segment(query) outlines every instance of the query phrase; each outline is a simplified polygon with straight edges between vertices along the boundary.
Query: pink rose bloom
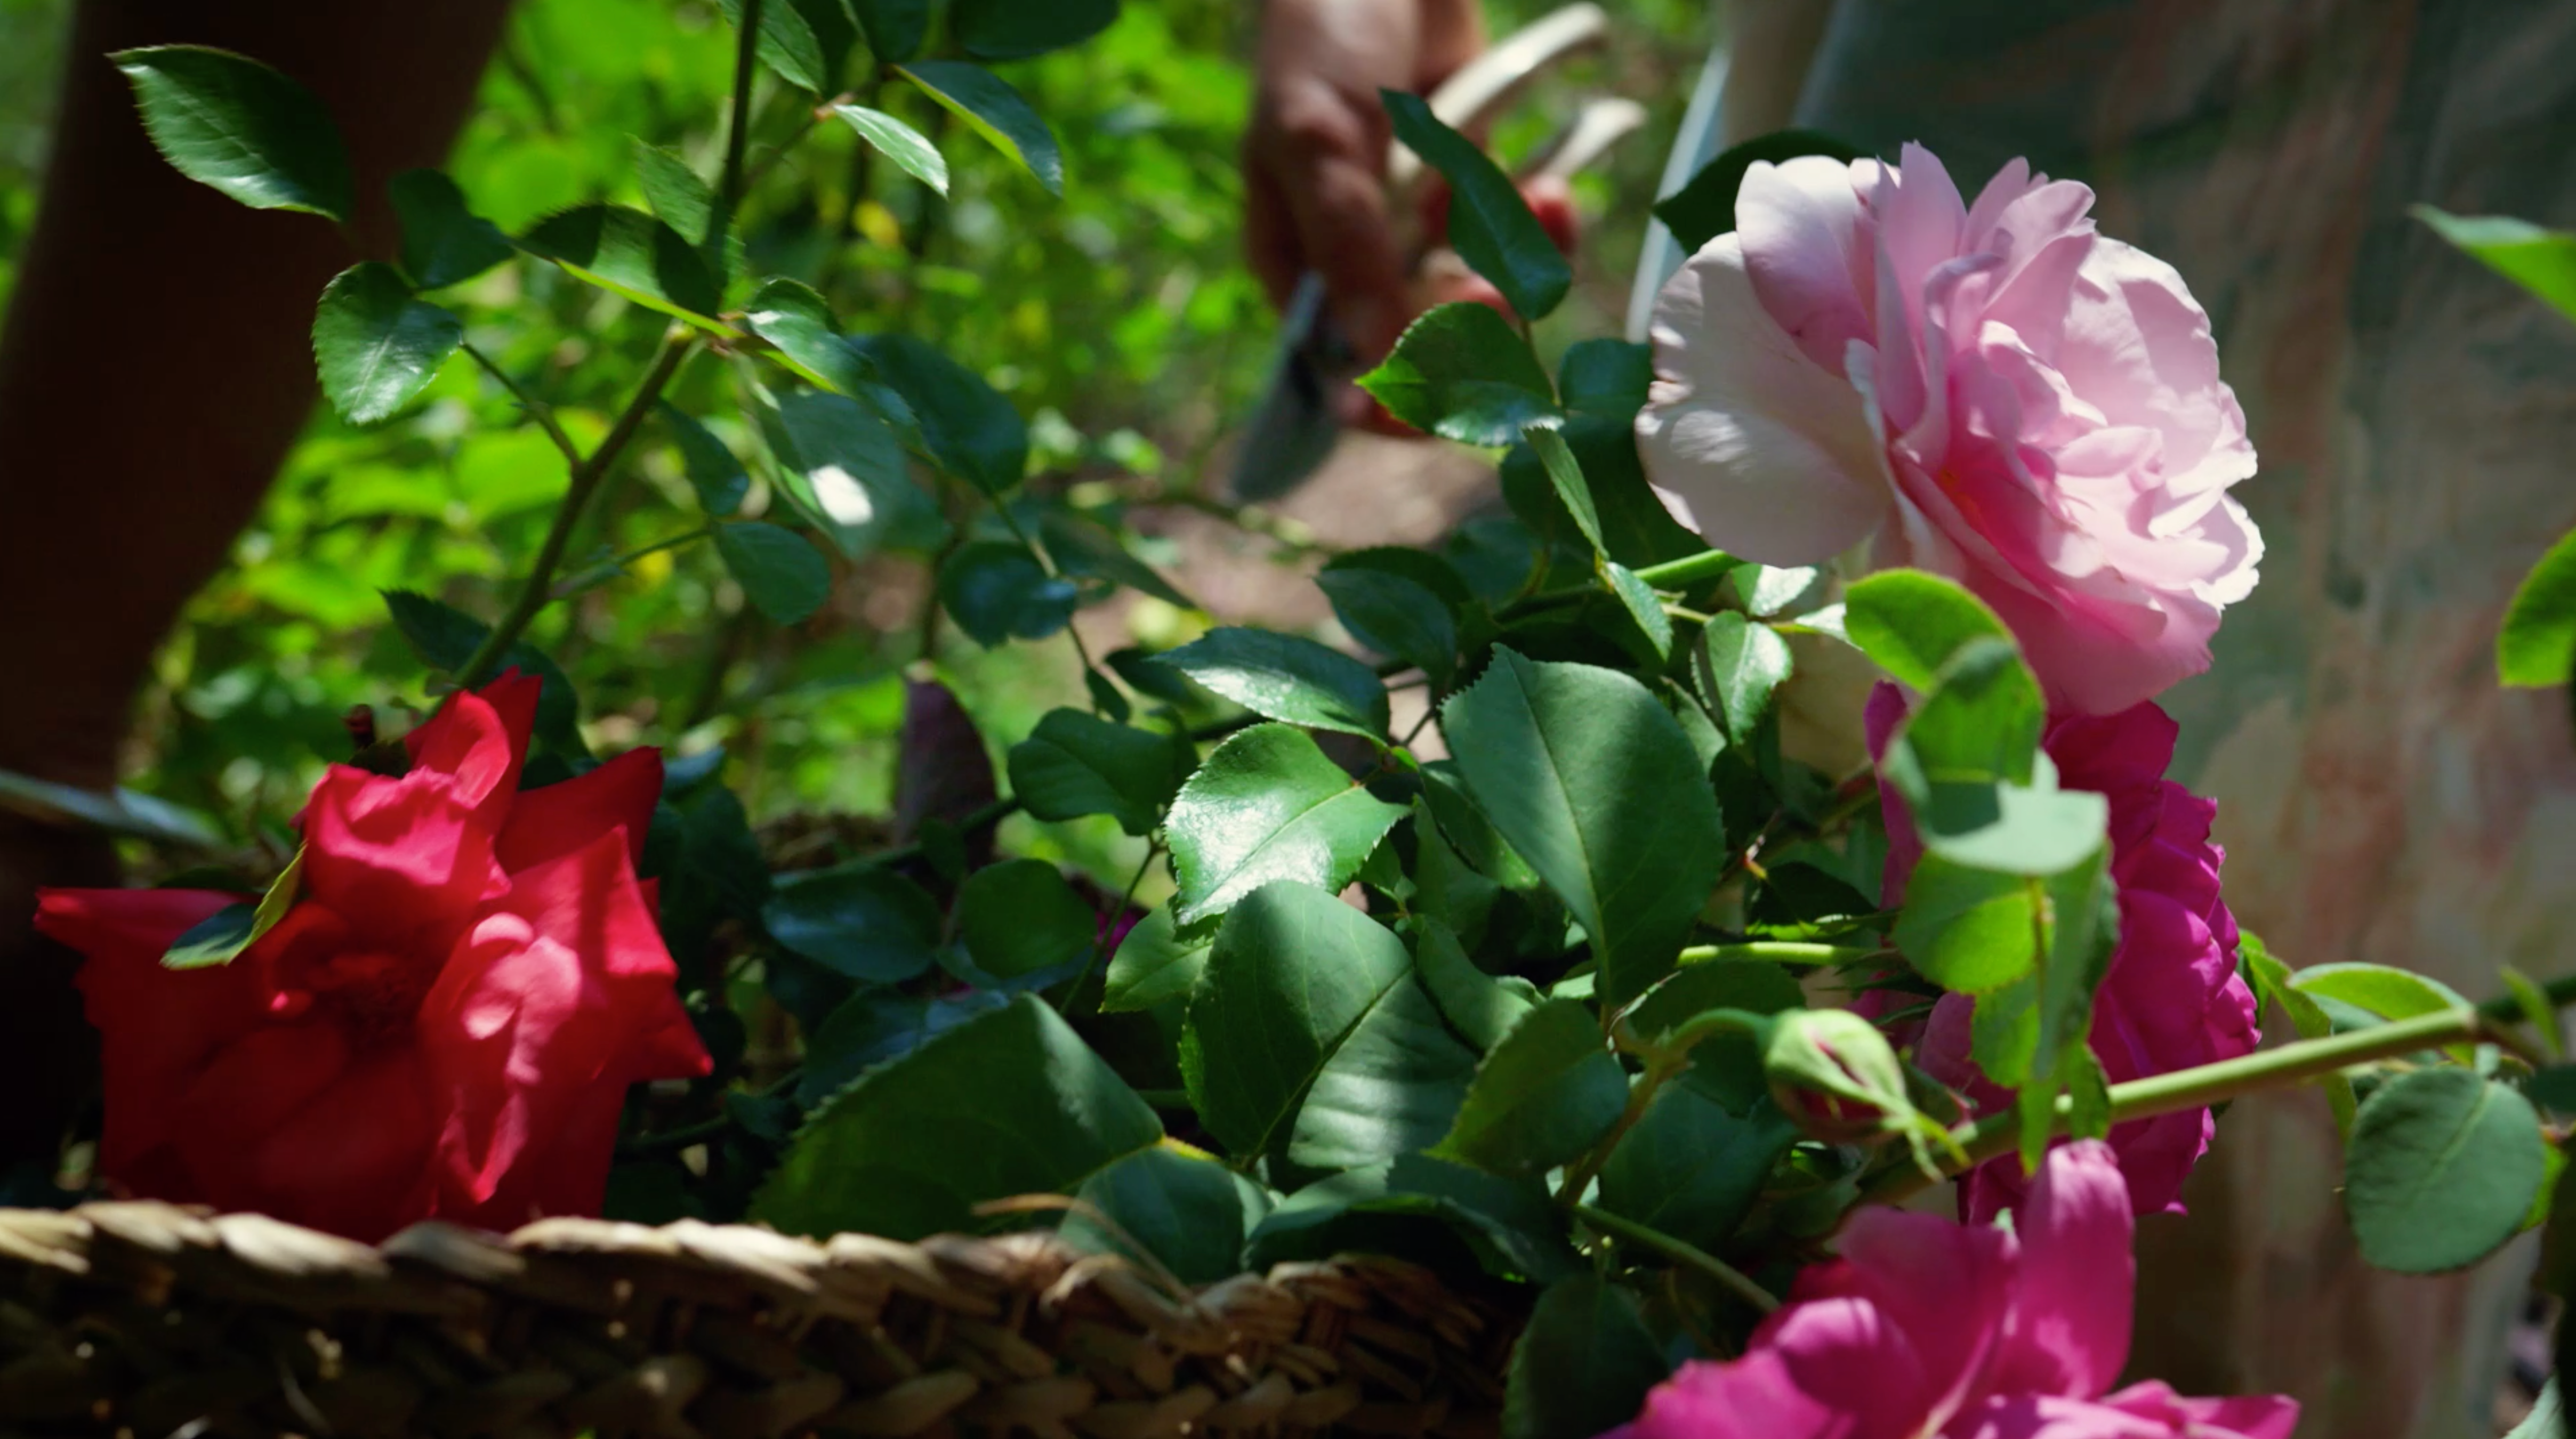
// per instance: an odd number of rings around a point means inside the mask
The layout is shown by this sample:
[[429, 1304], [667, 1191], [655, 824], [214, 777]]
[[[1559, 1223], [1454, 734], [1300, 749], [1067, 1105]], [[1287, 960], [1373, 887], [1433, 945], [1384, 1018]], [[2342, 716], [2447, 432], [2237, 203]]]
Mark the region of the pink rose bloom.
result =
[[[2259, 1041], [2255, 999], [2236, 967], [2237, 927], [2219, 892], [2224, 850], [2209, 840], [2216, 805], [2164, 777], [2178, 732], [2172, 719], [2150, 702], [2110, 717], [2058, 716], [2045, 729], [2043, 747], [2057, 766], [2061, 787], [2104, 793], [2110, 806], [2111, 873], [2118, 887], [2121, 935], [2096, 1000], [2089, 1044], [2114, 1084], [2251, 1053]], [[2214, 1135], [2214, 1117], [2200, 1108], [2115, 1125], [2109, 1136], [2137, 1213], [2181, 1212], [2180, 1187]], [[2012, 1094], [1987, 1080], [1970, 1059], [1973, 998], [1953, 993], [1937, 1001], [1917, 1046], [1916, 1062], [1935, 1079], [1960, 1091], [1981, 1114], [2009, 1107]], [[1961, 1181], [1962, 1212], [1979, 1221], [2019, 1203], [2028, 1182], [2014, 1159], [1984, 1164]], [[1922, 849], [1900, 798], [1886, 785], [1880, 791], [1891, 842], [1882, 902], [1896, 905]], [[1897, 687], [1882, 683], [1871, 698], [1867, 724], [1872, 754], [1879, 755], [1905, 710]]]
[[2128, 1358], [2135, 1274], [2131, 1218], [2114, 1158], [2098, 1140], [2053, 1150], [2013, 1232], [1957, 1225], [1929, 1215], [1871, 1207], [1854, 1216], [1844, 1231], [1841, 1260], [1803, 1271], [1787, 1305], [1764, 1321], [1741, 1360], [1688, 1363], [1650, 1394], [1639, 1417], [1603, 1439], [2181, 1439], [2289, 1439], [2299, 1407], [2287, 1397], [2190, 1398], [2152, 1380], [2107, 1393]]
[[1652, 328], [1658, 377], [1638, 427], [1645, 470], [1675, 515], [1719, 547], [1770, 565], [1816, 564], [1876, 534], [1876, 563], [1926, 568], [1959, 580], [1991, 605], [2017, 634], [2054, 707], [2112, 715], [2205, 668], [2222, 608], [2252, 591], [2263, 543], [2227, 488], [2256, 470], [2240, 406], [2220, 375], [2208, 319], [2171, 266], [2093, 230], [2090, 189], [2009, 163], [1968, 206], [1930, 152], [1908, 144], [1898, 166], [1810, 157], [1751, 167], [1737, 198], [1738, 230], [1705, 246], [1662, 292]]

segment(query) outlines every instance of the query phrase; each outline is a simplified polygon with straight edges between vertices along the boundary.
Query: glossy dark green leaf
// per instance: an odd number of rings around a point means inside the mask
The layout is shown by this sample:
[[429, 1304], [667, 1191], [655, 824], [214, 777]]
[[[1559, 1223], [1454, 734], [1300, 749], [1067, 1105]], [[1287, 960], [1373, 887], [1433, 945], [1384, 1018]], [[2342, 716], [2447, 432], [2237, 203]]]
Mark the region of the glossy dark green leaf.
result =
[[1115, 1160], [1157, 1143], [1162, 1130], [1152, 1111], [1043, 1000], [1026, 996], [937, 1036], [902, 1060], [866, 1074], [815, 1114], [754, 1200], [750, 1217], [789, 1233], [821, 1237], [850, 1230], [902, 1240], [976, 1227], [973, 1205], [984, 1201], [1046, 1191], [1069, 1192]]
[[781, 463], [781, 487], [789, 501], [850, 559], [861, 559], [883, 547], [935, 543], [945, 528], [930, 497], [911, 481], [902, 444], [884, 417], [871, 406], [847, 396], [821, 391], [796, 391], [756, 405], [753, 410]]
[[1368, 665], [1309, 639], [1242, 627], [1221, 627], [1186, 645], [1165, 652], [1155, 657], [1216, 694], [1265, 716], [1288, 723], [1383, 738], [1389, 725], [1389, 702], [1385, 686]]
[[1406, 329], [1385, 361], [1358, 380], [1394, 417], [1417, 429], [1471, 445], [1500, 446], [1515, 442], [1530, 423], [1551, 419], [1558, 414], [1547, 375], [1508, 320], [1487, 306], [1462, 302], [1440, 305], [1420, 316]]
[[720, 517], [736, 513], [748, 493], [749, 477], [740, 460], [727, 446], [699, 422], [665, 401], [657, 402], [656, 412], [670, 431], [681, 456], [684, 472], [708, 515]]
[[1559, 398], [1568, 411], [1602, 415], [1627, 425], [1645, 403], [1654, 376], [1650, 346], [1614, 339], [1596, 338], [1579, 341], [1569, 347], [1560, 363], [1558, 379]]
[[1497, 979], [1476, 968], [1449, 927], [1436, 920], [1424, 920], [1414, 946], [1417, 974], [1450, 1025], [1480, 1054], [1493, 1048], [1541, 1002], [1536, 989], [1518, 976]]
[[752, 331], [777, 348], [777, 358], [809, 382], [866, 400], [866, 362], [841, 339], [835, 320], [823, 298], [809, 286], [790, 278], [772, 277], [761, 282], [744, 307], [745, 322]]
[[[1773, 1014], [1802, 1006], [1806, 1001], [1796, 978], [1778, 965], [1747, 961], [1709, 961], [1684, 966], [1642, 998], [1627, 1017], [1632, 1031], [1651, 1040], [1710, 1010], [1731, 1009], [1753, 1014]], [[1724, 1031], [1701, 1041], [1690, 1052], [1691, 1063], [1681, 1081], [1736, 1114], [1749, 1115], [1766, 1091], [1760, 1048], [1755, 1035]]]
[[[1577, 412], [1560, 429], [1579, 466], [1596, 512], [1604, 552], [1614, 561], [1638, 569], [1707, 552], [1706, 542], [1676, 522], [1648, 482], [1638, 456], [1632, 418]], [[1534, 452], [1524, 443], [1505, 453], [1500, 469], [1501, 489], [1515, 516], [1541, 537], [1569, 544], [1585, 543]]]
[[1199, 605], [1126, 549], [1119, 536], [1097, 521], [1067, 509], [1049, 508], [1040, 517], [1039, 536], [1063, 573], [1103, 580], [1132, 588], [1184, 609], [1197, 609]]
[[1674, 640], [1673, 624], [1653, 589], [1636, 573], [1615, 562], [1602, 560], [1601, 572], [1637, 633], [1643, 636], [1654, 662], [1658, 664], [1669, 658]]
[[796, 1085], [796, 1101], [809, 1109], [822, 1105], [868, 1071], [904, 1058], [941, 1034], [1007, 1005], [1009, 996], [974, 989], [931, 998], [873, 986], [854, 993], [828, 1012], [806, 1040], [805, 1068]]
[[[433, 598], [401, 589], [381, 592], [394, 625], [414, 653], [428, 667], [451, 674], [464, 667], [489, 632], [489, 625]], [[579, 704], [569, 679], [553, 660], [524, 639], [511, 645], [503, 654], [501, 667], [539, 676], [542, 682], [534, 736], [549, 747], [565, 754], [584, 755], [588, 753], [578, 725]]]
[[1551, 999], [1529, 1010], [1483, 1058], [1454, 1123], [1433, 1153], [1508, 1177], [1536, 1174], [1570, 1161], [1601, 1139], [1618, 1119], [1628, 1098], [1628, 1081], [1589, 1008], [1575, 999]]
[[1670, 971], [1682, 940], [1715, 880], [1725, 837], [1701, 763], [1680, 726], [1644, 686], [1617, 672], [1575, 664], [1536, 663], [1499, 648], [1485, 676], [1445, 704], [1441, 713], [1455, 763], [1481, 814], [1553, 889], [1589, 935], [1602, 972], [1605, 1003], [1625, 1003]]
[[1179, 895], [1178, 919], [1187, 924], [1222, 911], [1242, 897], [1278, 880], [1316, 886], [1328, 895], [1346, 885], [1405, 809], [1377, 799], [1340, 769], [1301, 731], [1285, 724], [1263, 724], [1242, 731], [1220, 744], [1181, 788], [1165, 822]]
[[1259, 1224], [1246, 1247], [1246, 1264], [1254, 1270], [1292, 1259], [1324, 1259], [1347, 1252], [1420, 1253], [1420, 1240], [1439, 1233], [1424, 1222], [1439, 1224], [1464, 1241], [1488, 1271], [1512, 1279], [1545, 1281], [1585, 1270], [1586, 1264], [1566, 1243], [1562, 1214], [1536, 1181], [1510, 1181], [1420, 1155], [1409, 1155], [1390, 1163], [1343, 1172], [1305, 1187], [1285, 1199]]
[[2443, 1067], [2402, 1073], [2384, 1082], [2358, 1110], [2347, 1158], [2343, 1201], [2364, 1258], [2377, 1267], [2403, 1273], [2432, 1273], [2464, 1267], [2492, 1253], [2519, 1231], [2544, 1173], [2539, 1117], [2519, 1093], [2466, 1069]]
[[1145, 835], [1160, 823], [1189, 768], [1189, 754], [1168, 735], [1118, 724], [1078, 710], [1060, 707], [1043, 717], [1026, 740], [1010, 749], [1007, 763], [1013, 792], [1033, 818], [1059, 822], [1094, 814], [1111, 814], [1128, 834]]
[[1701, 633], [1704, 684], [1732, 742], [1749, 744], [1779, 685], [1789, 680], [1794, 664], [1787, 642], [1769, 626], [1751, 622], [1734, 610], [1714, 614]]
[[717, 551], [751, 603], [775, 623], [794, 624], [812, 615], [830, 594], [829, 564], [801, 534], [759, 522], [736, 522], [716, 526], [714, 537]]
[[393, 267], [369, 260], [340, 273], [323, 291], [313, 323], [312, 344], [323, 392], [343, 418], [357, 425], [373, 425], [393, 416], [435, 377], [440, 367], [458, 351], [463, 339], [462, 321], [445, 309], [415, 298], [410, 287]]
[[1708, 1250], [1721, 1250], [1743, 1221], [1776, 1162], [1799, 1137], [1797, 1129], [1765, 1097], [1757, 1099], [1741, 1117], [1694, 1086], [1674, 1083], [1660, 1090], [1636, 1125], [1624, 1135], [1601, 1172], [1598, 1202], [1602, 1208]]
[[1221, 924], [1204, 974], [1190, 998], [1180, 1060], [1192, 1104], [1205, 1128], [1237, 1155], [1260, 1155], [1286, 1142], [1297, 1109], [1329, 1059], [1388, 990], [1409, 978], [1410, 960], [1394, 934], [1324, 890], [1286, 882], [1254, 890], [1233, 907]]
[[1440, 686], [1455, 669], [1458, 635], [1449, 606], [1437, 595], [1410, 578], [1372, 567], [1336, 569], [1329, 565], [1315, 577], [1347, 632], [1376, 653], [1420, 667]]
[[1777, 163], [1812, 154], [1846, 162], [1860, 158], [1861, 151], [1829, 135], [1810, 130], [1787, 129], [1748, 139], [1721, 152], [1680, 189], [1654, 206], [1654, 215], [1666, 224], [1685, 253], [1694, 253], [1718, 236], [1734, 232], [1736, 201], [1741, 184], [1753, 164], [1761, 162]]
[[295, 210], [347, 221], [353, 212], [353, 181], [346, 149], [327, 109], [303, 86], [267, 65], [232, 52], [200, 46], [175, 45], [123, 50], [109, 57], [132, 83], [147, 133], [164, 158], [181, 173], [254, 208]]
[[906, 123], [884, 112], [857, 105], [835, 105], [832, 110], [873, 148], [944, 197], [949, 191], [949, 171], [945, 160], [933, 142]]
[[941, 565], [937, 585], [940, 602], [959, 627], [986, 648], [999, 647], [1014, 638], [1034, 640], [1049, 637], [1069, 623], [1080, 596], [1072, 583], [1048, 574], [1026, 547], [1012, 541], [976, 541], [956, 548]]
[[1671, 1367], [1640, 1315], [1637, 1299], [1630, 1291], [1595, 1274], [1585, 1273], [1560, 1280], [1541, 1294], [1514, 1349], [1507, 1371], [1502, 1426], [1503, 1439], [1593, 1439], [1632, 1420], [1641, 1411], [1647, 1392], [1666, 1378]]
[[1522, 319], [1534, 321], [1545, 317], [1561, 303], [1571, 287], [1572, 270], [1508, 175], [1473, 142], [1441, 121], [1422, 97], [1384, 89], [1380, 96], [1392, 123], [1394, 137], [1449, 180], [1448, 241], [1472, 269], [1494, 285]]
[[2500, 683], [2515, 687], [2554, 687], [2568, 684], [2576, 674], [2576, 532], [2560, 538], [2527, 573], [2515, 592], [2497, 639], [2497, 666]]
[[[760, 61], [791, 83], [818, 96], [829, 96], [839, 91], [848, 56], [859, 35], [844, 0], [766, 0], [761, 9], [757, 54]], [[743, 6], [742, 0], [719, 0], [727, 22], [739, 28]]]
[[2517, 218], [2498, 216], [2454, 216], [2428, 205], [2415, 205], [2410, 212], [2452, 244], [2536, 296], [2572, 320], [2576, 320], [2576, 233], [2547, 229]]
[[1574, 522], [1586, 542], [1598, 555], [1604, 546], [1599, 514], [1578, 462], [1567, 440], [1555, 424], [1543, 423], [1526, 426], [1521, 437], [1537, 457], [1561, 506]]
[[1450, 1129], [1476, 1068], [1476, 1055], [1449, 1033], [1428, 994], [1409, 976], [1393, 983], [1339, 1041], [1316, 1075], [1294, 1121], [1286, 1153], [1292, 1162], [1319, 1169], [1346, 1169], [1387, 1162], [1430, 1148]]
[[1535, 890], [1544, 883], [1536, 871], [1502, 838], [1470, 798], [1465, 782], [1454, 760], [1438, 760], [1422, 766], [1426, 804], [1442, 833], [1471, 867], [1509, 890]]
[[852, 0], [852, 7], [869, 46], [880, 63], [899, 64], [909, 61], [920, 49], [927, 30], [930, 0]]
[[951, 13], [951, 30], [968, 55], [980, 60], [997, 61], [1025, 58], [1076, 45], [1107, 29], [1119, 16], [1119, 0], [955, 0]]
[[652, 213], [685, 238], [703, 244], [715, 212], [715, 195], [705, 180], [674, 150], [650, 145], [638, 139], [629, 148], [638, 184]]
[[449, 177], [435, 169], [414, 169], [393, 176], [386, 189], [402, 228], [402, 265], [419, 289], [436, 289], [471, 278], [511, 258], [516, 251], [498, 227], [471, 212], [462, 193]]
[[956, 905], [958, 934], [975, 965], [987, 974], [1004, 981], [1045, 974], [1078, 965], [1088, 958], [1099, 936], [1099, 917], [1053, 864], [1026, 858], [1006, 860], [974, 872], [959, 887]]
[[520, 249], [554, 262], [577, 277], [618, 294], [632, 302], [720, 333], [728, 328], [714, 317], [723, 309], [722, 294], [699, 252], [670, 225], [644, 212], [609, 204], [587, 204], [550, 215], [517, 239]]
[[880, 334], [851, 341], [909, 406], [920, 427], [924, 445], [940, 468], [997, 498], [1019, 484], [1026, 474], [1028, 450], [1027, 426], [1013, 405], [978, 374], [926, 341], [908, 335]]
[[779, 943], [845, 977], [873, 984], [897, 984], [927, 972], [935, 964], [941, 921], [938, 907], [919, 885], [885, 869], [861, 863], [782, 877], [761, 913], [763, 924]]
[[1106, 974], [1101, 1010], [1112, 1013], [1149, 1009], [1171, 999], [1184, 999], [1194, 991], [1206, 967], [1217, 926], [1207, 922], [1187, 930], [1179, 929], [1169, 905], [1157, 907], [1130, 929], [1112, 958]]
[[1450, 561], [1431, 551], [1398, 545], [1384, 545], [1343, 551], [1326, 562], [1325, 572], [1371, 571], [1405, 579], [1435, 595], [1454, 614], [1463, 614], [1479, 603], [1475, 591]]
[[1068, 1215], [1059, 1232], [1079, 1250], [1134, 1259], [1131, 1244], [1140, 1244], [1152, 1258], [1185, 1284], [1210, 1285], [1242, 1271], [1241, 1251], [1251, 1227], [1268, 1213], [1268, 1198], [1260, 1188], [1215, 1161], [1159, 1146], [1138, 1151], [1094, 1174], [1076, 1194], [1090, 1209], [1106, 1217], [1114, 1229], [1100, 1225], [1081, 1209]]
[[1052, 132], [1015, 89], [983, 67], [961, 61], [925, 60], [902, 66], [899, 72], [997, 149], [1029, 171], [1051, 194], [1062, 195], [1065, 178], [1061, 153]]

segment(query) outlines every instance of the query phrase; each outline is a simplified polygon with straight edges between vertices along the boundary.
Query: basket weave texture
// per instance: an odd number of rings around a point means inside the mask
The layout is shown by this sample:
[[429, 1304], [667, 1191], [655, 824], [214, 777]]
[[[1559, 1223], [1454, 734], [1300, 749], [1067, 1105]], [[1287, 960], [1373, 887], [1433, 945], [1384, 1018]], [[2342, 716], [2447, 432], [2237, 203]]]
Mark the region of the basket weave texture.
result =
[[1513, 1323], [1494, 1302], [1458, 1294], [1422, 1267], [1378, 1255], [1284, 1265], [1188, 1293], [1042, 1231], [901, 1243], [849, 1233], [820, 1244], [753, 1227], [547, 1219], [505, 1236], [430, 1222], [371, 1247], [251, 1214], [215, 1215], [153, 1202], [117, 1202], [59, 1212], [0, 1209], [0, 1436], [489, 1436], [919, 1436], [1034, 1434], [1048, 1439], [1334, 1433], [1486, 1439], [1496, 1431]]

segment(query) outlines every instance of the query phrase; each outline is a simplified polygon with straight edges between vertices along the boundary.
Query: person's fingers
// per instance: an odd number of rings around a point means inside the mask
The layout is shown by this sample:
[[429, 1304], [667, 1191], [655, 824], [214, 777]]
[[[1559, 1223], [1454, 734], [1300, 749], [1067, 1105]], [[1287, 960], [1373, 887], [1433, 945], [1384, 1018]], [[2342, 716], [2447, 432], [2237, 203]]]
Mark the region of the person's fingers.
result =
[[1249, 167], [1261, 179], [1253, 188], [1285, 208], [1293, 250], [1273, 239], [1255, 241], [1269, 248], [1268, 264], [1286, 255], [1289, 270], [1312, 269], [1323, 278], [1331, 314], [1362, 358], [1375, 359], [1391, 344], [1403, 321], [1403, 271], [1388, 210], [1383, 177], [1387, 125], [1372, 96], [1368, 104], [1322, 79], [1303, 77], [1282, 81], [1267, 99], [1248, 147]]

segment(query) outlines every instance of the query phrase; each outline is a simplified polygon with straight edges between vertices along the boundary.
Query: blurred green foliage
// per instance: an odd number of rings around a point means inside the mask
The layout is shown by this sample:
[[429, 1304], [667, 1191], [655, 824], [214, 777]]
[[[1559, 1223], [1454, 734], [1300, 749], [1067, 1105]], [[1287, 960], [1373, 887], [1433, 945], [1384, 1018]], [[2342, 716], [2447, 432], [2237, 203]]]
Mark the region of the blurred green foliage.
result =
[[[1237, 148], [1249, 108], [1252, 8], [1233, 0], [1132, 4], [1099, 40], [1005, 70], [1064, 143], [1067, 189], [1058, 201], [906, 86], [860, 95], [939, 140], [954, 173], [947, 200], [871, 154], [845, 125], [808, 123], [808, 98], [764, 75], [750, 157], [758, 182], [744, 207], [748, 274], [806, 278], [852, 329], [917, 333], [979, 370], [1031, 420], [1037, 484], [1113, 511], [1219, 485], [1208, 465], [1266, 374], [1274, 325], [1259, 286], [1240, 263]], [[284, 824], [323, 762], [346, 752], [342, 717], [353, 703], [425, 705], [420, 665], [386, 624], [379, 588], [414, 587], [487, 617], [506, 602], [512, 559], [531, 553], [564, 486], [564, 463], [508, 394], [460, 355], [399, 420], [360, 431], [319, 408], [231, 565], [186, 611], [139, 711], [128, 782], [218, 816], [245, 838]], [[593, 587], [542, 617], [532, 634], [575, 678], [596, 742], [729, 749], [728, 777], [759, 820], [819, 812], [882, 813], [890, 798], [904, 667], [922, 657], [924, 567], [886, 556], [841, 574], [823, 611], [792, 629], [761, 621], [704, 543], [606, 563], [696, 527], [678, 455], [657, 427], [565, 567]], [[557, 208], [600, 199], [642, 205], [635, 146], [667, 147], [704, 175], [717, 169], [733, 39], [713, 0], [530, 0], [517, 11], [449, 170], [477, 211], [513, 232]], [[1494, 137], [1506, 157], [1544, 137], [1578, 91], [1628, 93], [1651, 103], [1657, 123], [1577, 187], [1590, 228], [1573, 301], [1545, 330], [1550, 347], [1615, 330], [1663, 149], [1699, 61], [1708, 12], [1695, 0], [1623, 6], [1619, 44], [1522, 108]], [[498, 360], [586, 447], [598, 438], [660, 333], [660, 319], [539, 264], [506, 264], [462, 289], [470, 341]], [[35, 207], [46, 121], [70, 9], [65, 0], [0, 0], [0, 299]], [[943, 627], [931, 656], [998, 751], [1081, 685], [1064, 640], [985, 651]], [[723, 360], [705, 356], [683, 375], [671, 398], [746, 453]], [[1052, 856], [1123, 877], [1142, 847], [1103, 823], [1095, 841]], [[1489, 17], [1498, 34], [1552, 7], [1512, 0]], [[1057, 834], [1029, 827], [1006, 833], [1006, 845], [1048, 854]], [[1165, 642], [1199, 622], [1156, 611]]]

